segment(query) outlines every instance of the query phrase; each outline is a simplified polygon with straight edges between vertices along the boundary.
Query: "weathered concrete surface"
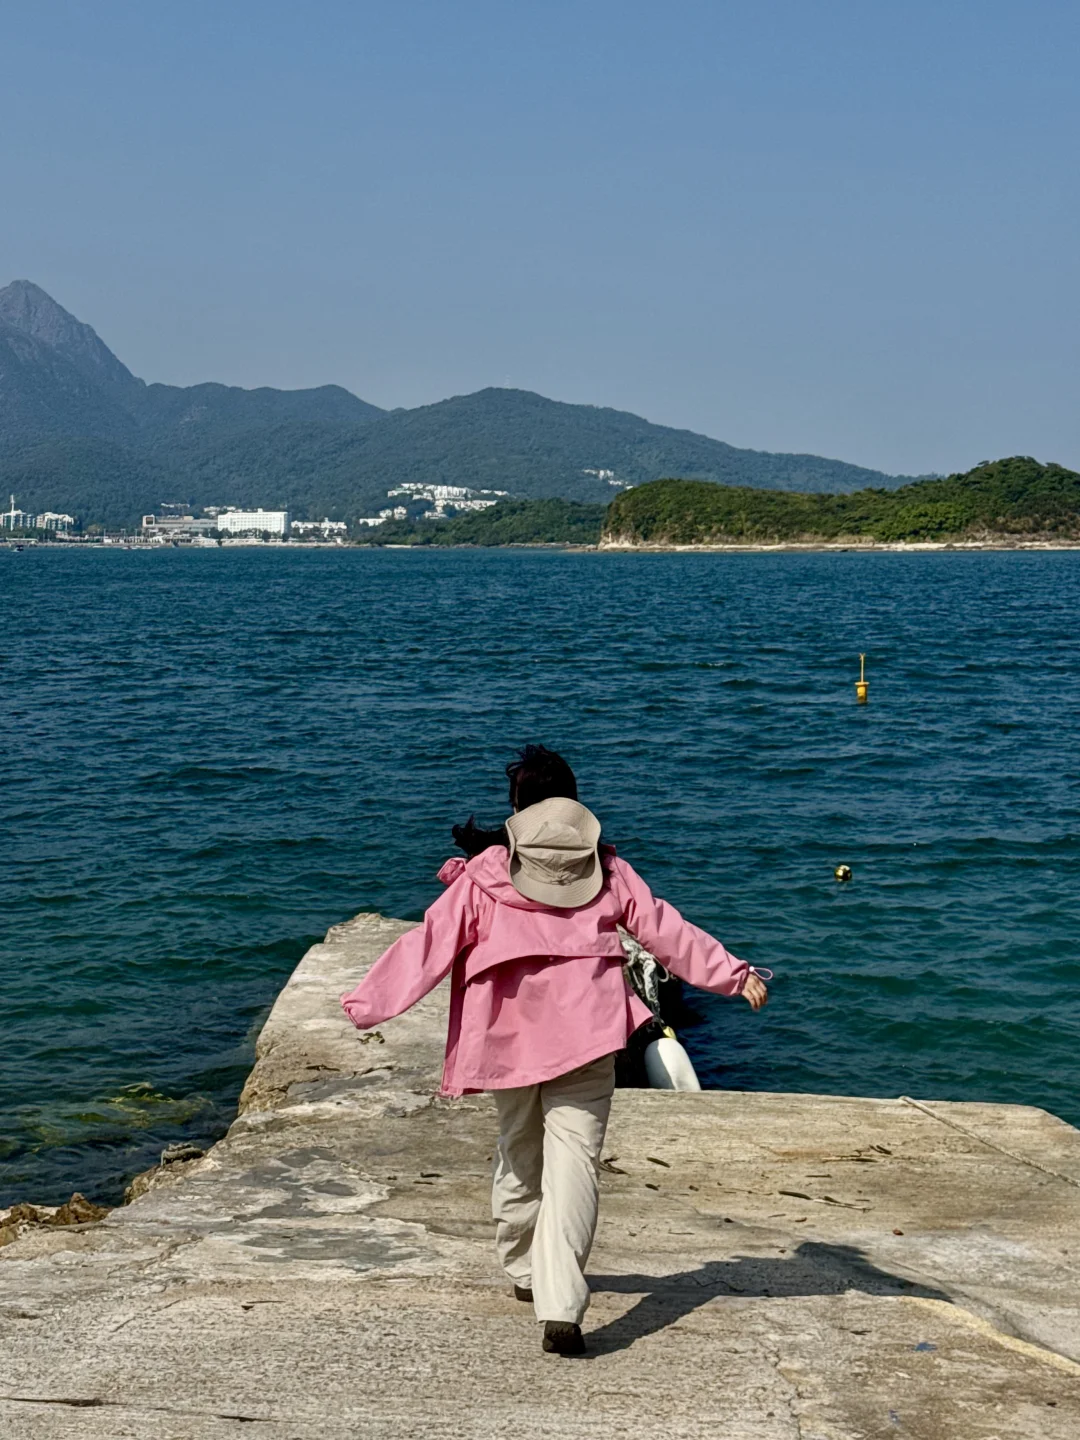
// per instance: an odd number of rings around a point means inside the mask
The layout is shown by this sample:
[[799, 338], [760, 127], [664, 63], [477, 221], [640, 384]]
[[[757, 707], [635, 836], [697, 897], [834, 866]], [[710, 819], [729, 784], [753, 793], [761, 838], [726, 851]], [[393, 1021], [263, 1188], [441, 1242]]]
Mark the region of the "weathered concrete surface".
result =
[[494, 1263], [486, 1208], [494, 1113], [486, 1096], [453, 1103], [432, 1100], [441, 1054], [444, 996], [436, 995], [362, 1044], [335, 1002], [403, 925], [361, 916], [308, 953], [267, 1022], [239, 1120], [211, 1152], [94, 1227], [33, 1232], [0, 1252], [0, 1434], [7, 1440], [268, 1436], [268, 1440], [336, 1440], [340, 1437], [707, 1437], [716, 1440], [868, 1440], [874, 1436], [938, 1440], [1076, 1440], [1080, 1433], [1080, 1133], [1034, 1108], [882, 1101], [764, 1094], [619, 1092], [610, 1137], [584, 1360], [543, 1356], [531, 1309], [513, 1300]]

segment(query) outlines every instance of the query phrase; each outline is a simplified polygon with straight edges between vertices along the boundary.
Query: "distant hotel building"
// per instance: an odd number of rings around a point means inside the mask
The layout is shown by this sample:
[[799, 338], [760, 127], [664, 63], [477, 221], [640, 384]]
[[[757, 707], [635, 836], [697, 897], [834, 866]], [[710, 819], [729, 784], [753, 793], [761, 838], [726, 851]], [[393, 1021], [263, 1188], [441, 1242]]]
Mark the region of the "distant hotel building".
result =
[[215, 525], [219, 531], [230, 534], [263, 533], [284, 537], [288, 534], [290, 523], [288, 510], [237, 510], [229, 509], [221, 512], [216, 516]]
[[[152, 540], [196, 539], [209, 536], [213, 532], [230, 535], [263, 534], [284, 538], [288, 535], [290, 522], [288, 511], [223, 509], [208, 506], [204, 517], [197, 519], [190, 514], [180, 513], [143, 516], [141, 528], [145, 537]], [[171, 505], [168, 509], [180, 509]]]

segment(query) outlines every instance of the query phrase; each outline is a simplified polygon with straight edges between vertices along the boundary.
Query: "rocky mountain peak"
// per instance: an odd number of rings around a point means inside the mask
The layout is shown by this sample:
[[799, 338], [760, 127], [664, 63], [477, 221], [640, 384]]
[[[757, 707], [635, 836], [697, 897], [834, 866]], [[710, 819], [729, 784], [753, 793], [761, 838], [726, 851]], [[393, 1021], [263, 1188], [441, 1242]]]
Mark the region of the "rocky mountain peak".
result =
[[87, 379], [116, 391], [129, 391], [143, 386], [110, 350], [91, 327], [70, 314], [39, 286], [29, 280], [16, 280], [0, 290], [0, 323], [5, 323], [61, 355]]

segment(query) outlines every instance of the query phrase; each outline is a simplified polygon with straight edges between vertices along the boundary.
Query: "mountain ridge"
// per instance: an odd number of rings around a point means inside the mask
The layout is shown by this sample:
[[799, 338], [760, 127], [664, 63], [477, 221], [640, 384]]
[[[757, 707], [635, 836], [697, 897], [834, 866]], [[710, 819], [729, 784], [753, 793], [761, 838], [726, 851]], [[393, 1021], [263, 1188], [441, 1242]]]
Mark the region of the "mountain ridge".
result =
[[556, 401], [529, 391], [489, 388], [410, 409], [384, 410], [335, 385], [288, 391], [219, 385], [170, 386], [137, 378], [95, 333], [33, 282], [20, 279], [0, 290], [0, 489], [17, 488], [24, 508], [65, 509], [85, 522], [125, 527], [166, 499], [199, 506], [216, 503], [289, 505], [297, 515], [353, 520], [386, 503], [387, 491], [413, 481], [502, 490], [523, 498], [602, 502], [621, 489], [673, 474], [754, 488], [842, 491], [897, 486], [908, 479], [818, 456], [741, 449], [695, 432], [654, 424], [628, 411]]

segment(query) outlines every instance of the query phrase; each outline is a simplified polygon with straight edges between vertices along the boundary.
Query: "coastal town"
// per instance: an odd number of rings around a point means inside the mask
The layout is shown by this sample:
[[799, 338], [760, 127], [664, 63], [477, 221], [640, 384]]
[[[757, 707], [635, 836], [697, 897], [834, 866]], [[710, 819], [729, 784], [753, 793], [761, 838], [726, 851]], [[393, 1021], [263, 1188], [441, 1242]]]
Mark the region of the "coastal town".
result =
[[410, 481], [387, 491], [388, 505], [350, 524], [344, 520], [293, 518], [288, 508], [241, 507], [229, 505], [195, 505], [163, 501], [153, 513], [144, 514], [137, 529], [110, 531], [94, 524], [83, 529], [75, 515], [50, 511], [35, 513], [18, 507], [14, 493], [9, 498], [9, 508], [0, 514], [0, 543], [29, 543], [120, 544], [124, 546], [181, 546], [221, 547], [233, 545], [279, 545], [289, 543], [345, 544], [351, 532], [358, 535], [394, 520], [420, 520], [436, 522], [489, 508], [508, 496], [508, 491]]

